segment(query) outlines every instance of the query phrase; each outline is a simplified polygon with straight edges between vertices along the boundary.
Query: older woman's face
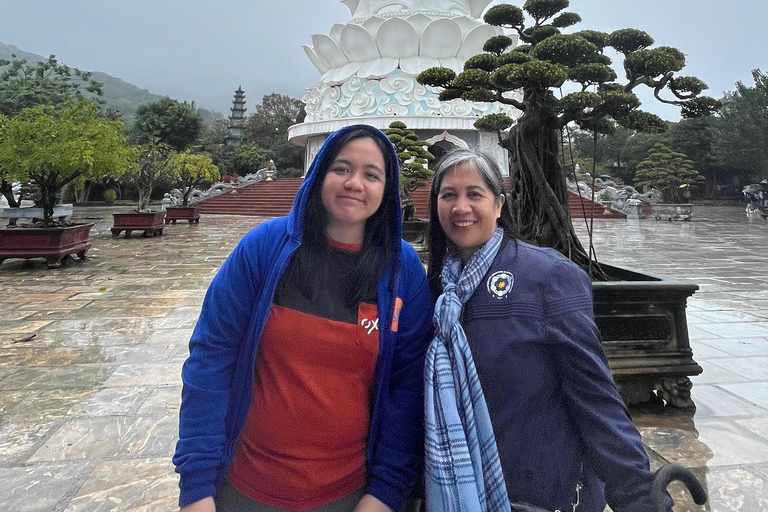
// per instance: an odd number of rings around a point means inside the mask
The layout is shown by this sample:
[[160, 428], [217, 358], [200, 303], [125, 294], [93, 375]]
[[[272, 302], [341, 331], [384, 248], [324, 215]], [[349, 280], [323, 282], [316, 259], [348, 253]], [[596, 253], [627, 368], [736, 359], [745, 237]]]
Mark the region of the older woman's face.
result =
[[488, 188], [481, 175], [472, 165], [462, 164], [447, 172], [443, 179], [437, 194], [437, 210], [440, 223], [447, 236], [458, 248], [462, 261], [467, 262], [477, 250], [490, 239], [495, 231], [505, 196], [497, 196]]

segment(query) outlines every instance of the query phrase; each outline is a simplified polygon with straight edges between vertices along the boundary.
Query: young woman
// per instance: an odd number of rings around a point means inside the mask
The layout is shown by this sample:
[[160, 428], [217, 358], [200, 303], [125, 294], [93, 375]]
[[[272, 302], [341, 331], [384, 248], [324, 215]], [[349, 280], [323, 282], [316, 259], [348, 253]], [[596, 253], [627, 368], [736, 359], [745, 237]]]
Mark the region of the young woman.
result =
[[[431, 190], [428, 282], [437, 301], [435, 312], [436, 337], [428, 351], [426, 365], [426, 486], [428, 511], [501, 510], [517, 510], [566, 511], [602, 512], [607, 501], [615, 511], [654, 511], [650, 493], [653, 476], [639, 436], [616, 389], [601, 347], [600, 336], [593, 319], [592, 290], [588, 275], [556, 251], [529, 245], [514, 238], [511, 215], [505, 203], [501, 174], [492, 157], [477, 151], [459, 150], [446, 155], [436, 170]], [[464, 456], [473, 463], [457, 467], [454, 461]], [[463, 390], [457, 398], [454, 388]]]
[[408, 497], [423, 455], [422, 394], [423, 358], [430, 339], [431, 300], [424, 270], [414, 250], [400, 238], [401, 228], [397, 156], [385, 135], [373, 127], [358, 125], [341, 129], [330, 136], [317, 155], [296, 198], [290, 215], [263, 223], [246, 235], [228, 258], [210, 286], [190, 342], [190, 354], [184, 366], [179, 439], [174, 460], [180, 481], [182, 511], [377, 511], [400, 510]]

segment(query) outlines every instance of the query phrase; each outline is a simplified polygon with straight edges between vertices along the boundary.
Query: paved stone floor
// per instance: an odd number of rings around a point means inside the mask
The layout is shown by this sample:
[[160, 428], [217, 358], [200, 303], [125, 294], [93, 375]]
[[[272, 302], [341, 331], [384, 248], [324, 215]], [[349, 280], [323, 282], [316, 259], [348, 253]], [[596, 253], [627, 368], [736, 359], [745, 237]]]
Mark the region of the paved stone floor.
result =
[[[167, 225], [163, 236], [155, 238], [110, 238], [111, 209], [76, 208], [75, 218], [95, 220], [88, 262], [68, 261], [62, 270], [47, 270], [41, 261], [7, 260], [0, 268], [0, 511], [53, 512], [171, 511], [175, 509], [177, 482], [170, 460], [176, 440], [180, 387], [179, 372], [205, 290], [220, 264], [241, 237], [262, 218], [204, 215], [199, 225]], [[658, 222], [652, 219], [600, 220], [594, 223], [595, 245], [600, 259], [699, 284], [701, 288], [689, 301], [688, 319], [694, 356], [705, 372], [692, 380], [696, 414], [632, 412], [655, 466], [668, 460], [693, 468], [709, 490], [710, 502], [706, 507], [693, 506], [679, 488], [677, 511], [768, 511], [768, 222], [748, 220], [740, 207], [697, 207], [693, 222]]]

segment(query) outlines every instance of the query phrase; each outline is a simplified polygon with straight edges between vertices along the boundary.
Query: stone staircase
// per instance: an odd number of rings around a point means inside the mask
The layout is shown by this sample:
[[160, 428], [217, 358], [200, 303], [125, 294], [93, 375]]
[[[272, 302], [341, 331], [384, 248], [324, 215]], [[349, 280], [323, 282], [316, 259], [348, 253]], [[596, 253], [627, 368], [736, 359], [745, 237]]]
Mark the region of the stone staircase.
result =
[[[227, 214], [261, 216], [284, 216], [288, 214], [292, 206], [296, 194], [303, 181], [300, 177], [289, 179], [278, 179], [270, 182], [262, 181], [225, 193], [198, 202], [201, 214]], [[569, 205], [572, 218], [581, 218], [590, 217], [590, 211], [595, 218], [626, 218], [625, 214], [615, 211], [610, 214], [604, 214], [605, 209], [601, 204], [591, 201], [587, 198], [583, 198], [584, 207], [582, 209], [582, 200], [576, 194], [569, 194]], [[416, 218], [425, 219], [429, 217], [428, 205], [429, 201], [429, 187], [422, 187], [413, 192]]]

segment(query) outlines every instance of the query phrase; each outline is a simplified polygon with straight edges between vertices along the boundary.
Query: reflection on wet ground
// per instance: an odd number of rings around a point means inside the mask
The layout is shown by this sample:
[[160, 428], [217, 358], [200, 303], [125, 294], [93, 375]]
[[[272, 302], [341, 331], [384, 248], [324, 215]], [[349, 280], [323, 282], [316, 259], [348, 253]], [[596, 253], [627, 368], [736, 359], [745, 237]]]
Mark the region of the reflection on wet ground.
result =
[[[62, 270], [46, 270], [43, 261], [8, 260], [0, 266], [0, 502], [3, 510], [34, 512], [174, 511], [178, 484], [170, 460], [175, 443], [180, 389], [179, 372], [207, 284], [238, 240], [263, 218], [206, 215], [198, 225], [168, 225], [160, 238], [110, 238], [111, 213], [121, 209], [77, 208], [74, 216], [97, 221], [91, 235], [92, 248], [85, 263], [66, 262]], [[709, 490], [710, 504], [699, 508], [678, 488], [671, 488], [678, 502], [675, 511], [768, 511], [768, 285], [768, 223], [748, 220], [740, 207], [708, 207], [696, 205], [693, 222], [658, 222], [652, 219], [595, 220], [595, 248], [600, 259], [699, 284], [701, 288], [689, 301], [688, 320], [694, 357], [705, 373], [692, 379], [696, 414], [635, 407], [632, 415], [655, 466], [670, 461], [692, 468]], [[577, 222], [577, 231], [585, 233], [584, 225]]]
[[[677, 503], [675, 511], [766, 511], [768, 505], [768, 222], [747, 219], [742, 207], [710, 207], [696, 205], [693, 222], [656, 221], [652, 219], [629, 219], [624, 222], [596, 220], [594, 230], [598, 259], [698, 284], [700, 288], [688, 302], [687, 320], [694, 358], [705, 370], [693, 379], [692, 395], [697, 407], [695, 414], [639, 407], [632, 408], [634, 423], [638, 426], [654, 466], [667, 462], [675, 462], [692, 469], [709, 493], [710, 501], [705, 507], [696, 506], [680, 486], [670, 486]], [[577, 221], [577, 232], [586, 239], [586, 227]]]

